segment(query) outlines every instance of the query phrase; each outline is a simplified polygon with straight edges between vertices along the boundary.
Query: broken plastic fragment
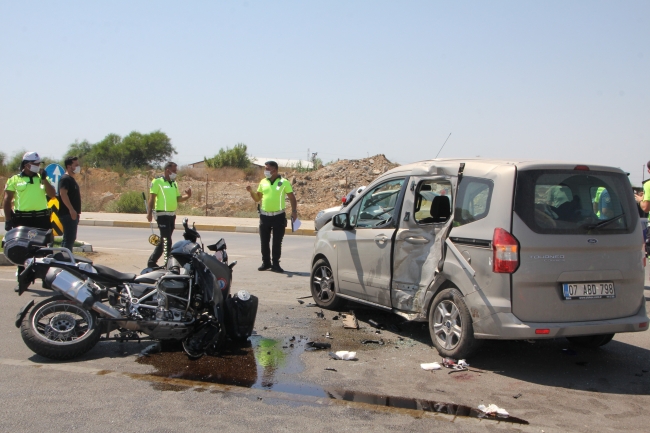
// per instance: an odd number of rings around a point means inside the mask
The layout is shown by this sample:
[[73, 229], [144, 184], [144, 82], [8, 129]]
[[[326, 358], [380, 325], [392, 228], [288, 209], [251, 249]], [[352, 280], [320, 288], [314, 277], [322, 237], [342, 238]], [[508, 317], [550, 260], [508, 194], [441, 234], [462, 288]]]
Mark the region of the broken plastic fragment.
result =
[[356, 359], [356, 352], [342, 351], [338, 351], [336, 352], [329, 352], [329, 356], [334, 359], [339, 360], [352, 360]]
[[478, 406], [478, 409], [487, 414], [496, 414], [500, 416], [509, 416], [509, 414], [505, 409], [501, 408], [494, 404], [490, 404], [489, 406], [481, 405]]
[[438, 362], [434, 362], [432, 363], [422, 363], [421, 366], [422, 369], [427, 371], [438, 370], [442, 368], [440, 364]]
[[312, 342], [307, 342], [305, 346], [307, 349], [316, 350], [327, 349], [331, 348], [331, 344], [330, 343]]
[[376, 340], [371, 340], [367, 339], [361, 341], [361, 344], [374, 344], [383, 345], [385, 344], [383, 340], [384, 339]]
[[357, 319], [354, 314], [341, 314], [342, 319], [343, 323], [343, 327], [349, 329], [358, 329], [359, 327]]

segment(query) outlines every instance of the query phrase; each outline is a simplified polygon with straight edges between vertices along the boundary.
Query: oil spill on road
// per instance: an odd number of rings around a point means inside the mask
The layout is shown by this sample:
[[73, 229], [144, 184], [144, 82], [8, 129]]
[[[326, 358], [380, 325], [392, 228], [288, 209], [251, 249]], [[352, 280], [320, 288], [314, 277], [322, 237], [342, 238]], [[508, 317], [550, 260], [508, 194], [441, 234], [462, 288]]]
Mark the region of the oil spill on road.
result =
[[294, 337], [282, 341], [253, 336], [245, 345], [231, 345], [224, 348], [218, 356], [204, 356], [197, 360], [189, 360], [183, 351], [161, 351], [154, 345], [145, 348], [137, 359], [138, 363], [152, 366], [156, 371], [152, 374], [160, 377], [180, 379], [269, 390], [316, 397], [327, 397], [326, 391], [319, 387], [291, 380], [304, 369], [299, 357], [305, 350], [305, 346], [308, 341], [306, 337]]
[[510, 416], [499, 416], [489, 415], [477, 409], [462, 405], [418, 399], [390, 396], [384, 396], [367, 393], [351, 391], [329, 391], [328, 396], [333, 399], [354, 402], [370, 404], [386, 407], [403, 409], [418, 410], [428, 412], [442, 413], [451, 415], [508, 422], [527, 425], [528, 421], [518, 418]]

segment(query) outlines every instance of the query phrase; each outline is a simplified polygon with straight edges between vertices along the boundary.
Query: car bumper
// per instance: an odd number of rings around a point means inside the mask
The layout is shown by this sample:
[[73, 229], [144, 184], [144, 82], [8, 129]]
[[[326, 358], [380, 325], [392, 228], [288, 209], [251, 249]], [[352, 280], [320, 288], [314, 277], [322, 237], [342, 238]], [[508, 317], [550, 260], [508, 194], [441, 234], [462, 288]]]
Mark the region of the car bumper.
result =
[[[507, 340], [530, 339], [543, 339], [576, 336], [631, 332], [639, 332], [648, 330], [649, 324], [644, 301], [642, 306], [636, 315], [618, 319], [576, 322], [540, 323], [523, 322], [511, 313], [496, 313], [482, 320], [473, 323], [475, 339], [496, 339]], [[548, 334], [539, 334], [540, 330], [548, 330]]]

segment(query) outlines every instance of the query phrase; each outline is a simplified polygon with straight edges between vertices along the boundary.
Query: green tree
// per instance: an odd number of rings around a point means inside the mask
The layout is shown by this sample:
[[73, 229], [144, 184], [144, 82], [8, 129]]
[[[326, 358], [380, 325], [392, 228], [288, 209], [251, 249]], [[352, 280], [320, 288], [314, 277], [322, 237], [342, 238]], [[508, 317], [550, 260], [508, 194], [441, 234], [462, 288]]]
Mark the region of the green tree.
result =
[[77, 141], [69, 145], [68, 149], [64, 155], [64, 159], [68, 156], [74, 156], [78, 157], [81, 163], [86, 162], [86, 156], [91, 153], [93, 145], [86, 140], [84, 140], [80, 143]]
[[243, 143], [239, 143], [231, 149], [227, 146], [225, 150], [222, 147], [215, 156], [211, 158], [204, 157], [204, 161], [208, 167], [216, 168], [227, 167], [245, 168], [249, 167], [251, 162], [247, 150], [247, 146]]

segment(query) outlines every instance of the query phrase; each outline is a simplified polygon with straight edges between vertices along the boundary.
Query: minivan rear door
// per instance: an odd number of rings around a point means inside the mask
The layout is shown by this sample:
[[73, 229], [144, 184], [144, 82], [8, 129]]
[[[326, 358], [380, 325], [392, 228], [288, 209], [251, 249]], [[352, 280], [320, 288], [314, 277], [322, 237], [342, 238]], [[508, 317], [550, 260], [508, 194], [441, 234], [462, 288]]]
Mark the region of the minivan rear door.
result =
[[643, 295], [643, 239], [631, 186], [626, 174], [618, 171], [578, 166], [564, 169], [537, 167], [518, 170], [512, 230], [520, 245], [519, 267], [512, 275], [512, 311], [521, 320], [527, 322], [568, 322], [612, 319], [634, 315], [639, 309]]
[[392, 307], [405, 312], [420, 312], [426, 290], [433, 279], [443, 257], [445, 241], [452, 222], [457, 176], [445, 176], [413, 176], [409, 178], [409, 187], [405, 192], [398, 230], [395, 237], [393, 252], [393, 274], [391, 286], [391, 295]]

